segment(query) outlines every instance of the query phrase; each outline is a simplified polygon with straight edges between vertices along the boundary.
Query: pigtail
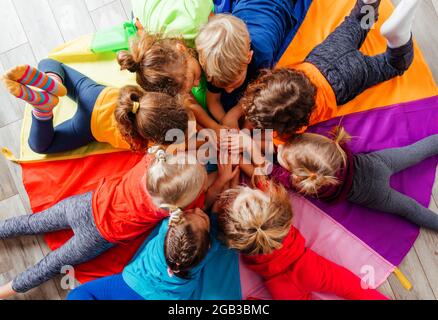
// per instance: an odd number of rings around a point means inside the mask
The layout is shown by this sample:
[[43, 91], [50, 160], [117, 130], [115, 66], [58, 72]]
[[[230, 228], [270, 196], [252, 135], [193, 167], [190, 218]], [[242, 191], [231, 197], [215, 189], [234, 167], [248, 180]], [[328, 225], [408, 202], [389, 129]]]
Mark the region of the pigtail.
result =
[[304, 167], [302, 168], [298, 168], [293, 170], [291, 175], [292, 183], [297, 188], [300, 193], [310, 196], [317, 196], [321, 188], [330, 186], [339, 185], [339, 180], [334, 176], [327, 175], [321, 172], [313, 172]]
[[121, 89], [117, 106], [114, 114], [118, 125], [118, 128], [125, 141], [129, 143], [133, 151], [142, 151], [146, 149], [149, 142], [147, 138], [142, 135], [139, 126], [138, 115], [140, 111], [141, 101], [146, 93], [139, 86], [127, 86]]
[[342, 147], [344, 145], [350, 141], [351, 137], [345, 129], [344, 127], [340, 126], [335, 126], [330, 132], [332, 139], [340, 153], [342, 155], [344, 167], [346, 165], [347, 161], [347, 156], [345, 152]]

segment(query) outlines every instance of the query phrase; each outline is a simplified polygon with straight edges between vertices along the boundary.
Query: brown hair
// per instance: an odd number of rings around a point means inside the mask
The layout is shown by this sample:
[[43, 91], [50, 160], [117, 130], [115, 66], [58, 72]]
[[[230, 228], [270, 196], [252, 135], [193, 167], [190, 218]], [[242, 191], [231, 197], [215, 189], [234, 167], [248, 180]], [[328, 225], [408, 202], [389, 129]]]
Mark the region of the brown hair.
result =
[[269, 254], [282, 247], [282, 243], [284, 239], [290, 231], [293, 216], [292, 209], [288, 193], [282, 186], [271, 183], [267, 195], [260, 191], [256, 191], [246, 187], [227, 191], [220, 196], [219, 205], [218, 223], [222, 238], [229, 248], [238, 250], [247, 255]]
[[250, 35], [247, 27], [244, 21], [230, 14], [219, 14], [210, 18], [208, 23], [202, 27], [200, 32], [196, 39], [196, 46], [200, 57], [199, 61], [206, 74], [208, 80], [218, 87], [225, 87], [235, 82], [248, 66], [248, 55], [250, 51]]
[[[189, 117], [182, 98], [176, 97], [172, 97], [164, 93], [146, 92], [137, 86], [127, 86], [121, 89], [117, 107], [116, 106], [115, 115], [119, 130], [124, 138], [130, 145], [134, 151], [143, 151], [147, 149], [149, 142], [161, 145], [169, 145], [174, 141], [166, 141], [166, 135], [169, 130], [178, 129], [187, 132]], [[138, 110], [134, 110], [137, 102], [137, 106]]]
[[346, 165], [347, 160], [345, 151], [342, 149], [342, 145], [349, 141], [350, 137], [343, 127], [335, 127], [331, 133], [332, 139], [326, 137], [321, 135], [306, 133], [294, 138], [285, 145], [282, 155], [282, 160], [286, 163], [291, 174], [291, 184], [301, 193], [311, 196], [317, 196], [321, 188], [340, 184], [336, 175], [342, 167]]
[[164, 250], [167, 264], [170, 269], [177, 276], [184, 279], [190, 279], [190, 270], [198, 265], [206, 256], [209, 250], [211, 241], [210, 238], [209, 230], [195, 230], [188, 220], [187, 215], [191, 214], [195, 211], [201, 211], [200, 209], [196, 209], [179, 214], [181, 215], [178, 218], [170, 221], [169, 226], [164, 245]]
[[244, 110], [247, 118], [256, 129], [273, 129], [281, 135], [297, 133], [301, 129], [309, 125], [311, 115], [314, 110], [316, 101], [316, 87], [303, 72], [287, 68], [272, 70], [264, 70], [256, 81], [249, 86], [243, 98], [240, 103]]
[[[144, 33], [140, 38], [135, 40], [131, 45], [130, 51], [119, 51], [117, 58], [122, 70], [128, 70], [137, 74], [137, 82], [145, 91], [163, 92], [173, 96], [179, 94], [183, 90], [186, 79], [187, 63], [187, 58], [186, 54], [180, 52], [177, 48], [177, 43], [186, 47], [183, 40], [175, 38], [164, 38], [158, 35]], [[196, 51], [187, 47], [187, 52], [196, 56]]]

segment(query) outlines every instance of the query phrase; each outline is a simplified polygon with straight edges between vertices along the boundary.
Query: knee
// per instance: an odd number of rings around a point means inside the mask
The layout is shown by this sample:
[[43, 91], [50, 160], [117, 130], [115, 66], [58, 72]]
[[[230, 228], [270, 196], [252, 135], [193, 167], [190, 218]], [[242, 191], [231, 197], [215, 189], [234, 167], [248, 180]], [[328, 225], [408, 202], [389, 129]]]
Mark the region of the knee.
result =
[[46, 66], [61, 65], [61, 63], [55, 60], [47, 58], [42, 60], [38, 63], [38, 69], [45, 69]]
[[43, 143], [38, 142], [31, 138], [29, 138], [28, 143], [29, 146], [31, 150], [35, 153], [43, 155], [47, 154], [48, 146], [41, 144]]

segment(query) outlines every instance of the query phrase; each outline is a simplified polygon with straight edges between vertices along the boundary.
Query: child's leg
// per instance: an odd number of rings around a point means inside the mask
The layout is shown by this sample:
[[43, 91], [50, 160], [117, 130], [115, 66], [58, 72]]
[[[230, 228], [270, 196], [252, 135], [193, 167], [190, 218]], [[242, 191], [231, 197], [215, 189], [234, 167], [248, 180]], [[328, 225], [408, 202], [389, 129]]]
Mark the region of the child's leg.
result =
[[67, 300], [83, 301], [88, 300], [105, 300], [109, 301], [124, 300], [128, 301], [141, 300], [145, 300], [140, 296], [127, 285], [123, 278], [122, 274], [117, 274], [119, 275], [110, 276], [86, 283], [75, 289], [68, 295]]
[[41, 121], [37, 117], [33, 117], [29, 145], [35, 152], [43, 154], [51, 154], [73, 150], [95, 141], [91, 131], [91, 118], [94, 107], [99, 96], [105, 87], [98, 84], [84, 75], [71, 68], [53, 60], [48, 59], [40, 62], [39, 67], [42, 71], [48, 74], [55, 74], [61, 78], [68, 91], [68, 96], [73, 100], [77, 102], [78, 108], [76, 113], [73, 118], [63, 123], [55, 128], [53, 128], [53, 119], [51, 118], [47, 121]]
[[92, 210], [92, 193], [89, 193], [73, 198], [66, 204], [66, 218], [70, 226], [74, 232], [74, 236], [65, 244], [60, 248], [52, 252], [37, 264], [16, 277], [13, 283], [14, 292], [23, 293], [41, 284], [59, 274], [63, 266], [74, 266], [91, 260], [98, 256], [112, 247], [113, 245], [103, 238], [95, 225]]
[[36, 235], [56, 231], [70, 229], [70, 224], [67, 217], [67, 211], [74, 206], [77, 207], [84, 196], [76, 196], [67, 199], [42, 212], [35, 214], [16, 217], [6, 220], [0, 222], [0, 239], [5, 239], [19, 236], [30, 235]]
[[309, 249], [301, 259], [297, 262], [293, 268], [294, 277], [297, 282], [301, 283], [302, 288], [305, 292], [332, 293], [342, 298], [350, 300], [387, 300], [387, 298], [376, 290], [363, 288], [361, 279], [345, 268], [338, 265], [318, 255]]
[[87, 233], [83, 231], [79, 232], [76, 231], [74, 236], [60, 248], [50, 253], [42, 260], [34, 266], [28, 269], [19, 275], [13, 280], [12, 285], [13, 290], [18, 293], [24, 293], [38, 286], [60, 274], [63, 266], [75, 266], [92, 260], [111, 248], [113, 245], [108, 242], [96, 231]]
[[438, 135], [432, 135], [413, 144], [405, 147], [387, 149], [375, 152], [370, 154], [376, 156], [382, 160], [389, 169], [391, 174], [404, 170], [417, 164], [425, 160], [430, 157], [438, 155]]
[[[378, 10], [381, 0], [366, 4], [363, 0], [359, 0], [351, 13], [339, 27], [327, 37], [325, 41], [312, 50], [306, 61], [316, 66], [325, 77], [331, 85], [336, 96], [338, 105], [344, 104], [356, 96], [361, 89], [363, 83], [367, 78], [367, 70], [362, 61], [363, 57], [359, 50], [368, 35], [371, 26], [364, 25], [363, 20], [371, 14], [371, 20], [377, 21], [378, 17]], [[372, 8], [372, 13], [362, 8]]]

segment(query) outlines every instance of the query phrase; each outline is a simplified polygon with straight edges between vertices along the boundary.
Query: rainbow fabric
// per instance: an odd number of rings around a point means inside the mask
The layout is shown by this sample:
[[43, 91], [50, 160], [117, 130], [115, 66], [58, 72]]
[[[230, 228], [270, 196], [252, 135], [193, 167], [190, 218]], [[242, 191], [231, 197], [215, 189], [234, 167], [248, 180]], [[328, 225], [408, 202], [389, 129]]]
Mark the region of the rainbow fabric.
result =
[[[323, 256], [346, 267], [359, 276], [363, 275], [364, 267], [372, 267], [375, 275], [374, 282], [376, 286], [380, 285], [403, 259], [411, 248], [418, 234], [418, 228], [396, 217], [352, 206], [345, 203], [336, 206], [314, 203], [291, 194], [291, 199], [295, 212], [295, 223], [307, 240], [309, 246]], [[409, 144], [438, 131], [438, 91], [420, 50], [415, 46], [416, 57], [411, 69], [403, 76], [372, 88], [347, 105], [340, 107], [339, 117], [311, 128], [315, 132], [322, 132], [341, 122], [353, 136], [359, 137], [352, 145], [354, 152], [366, 152], [384, 148]], [[100, 178], [131, 169], [140, 160], [138, 155], [106, 149], [109, 154], [100, 154], [102, 149], [83, 149], [63, 158], [37, 160], [22, 164], [24, 183], [30, 197], [32, 209], [37, 212], [69, 196], [92, 190]], [[338, 25], [355, 4], [355, 0], [336, 1], [328, 0], [313, 0], [302, 25], [278, 65], [283, 66], [300, 61]], [[88, 75], [104, 83], [128, 80], [126, 73], [113, 79], [107, 73], [116, 74], [113, 57], [97, 56], [84, 49], [84, 42], [76, 41], [58, 49], [53, 56], [78, 68]], [[430, 199], [438, 159], [433, 158], [396, 176], [393, 181], [395, 187], [426, 205]], [[144, 238], [128, 246], [118, 247], [95, 260], [77, 268], [78, 280], [85, 281], [120, 272], [139, 247]], [[223, 292], [225, 284], [234, 283], [237, 274], [240, 279], [241, 298], [269, 298], [260, 279], [246, 269], [236, 256], [231, 256], [234, 262], [233, 267], [226, 272], [221, 283], [212, 281], [206, 284], [209, 295], [199, 296], [206, 298], [210, 297], [221, 298], [218, 294], [211, 294], [211, 290]], [[389, 16], [393, 9], [389, 0], [383, 0], [380, 11], [381, 19], [376, 29], [372, 30], [362, 49], [366, 54], [376, 54], [385, 51], [385, 42], [378, 32], [379, 25]], [[70, 238], [71, 233], [62, 232], [46, 236], [49, 246], [54, 250]], [[24, 149], [26, 149], [26, 134], [30, 125], [25, 123], [22, 140]], [[315, 298], [325, 299], [333, 297], [316, 294]], [[410, 185], [410, 181], [421, 181], [421, 185]], [[73, 107], [64, 112], [70, 115], [75, 111]], [[54, 115], [58, 120], [66, 116]]]

